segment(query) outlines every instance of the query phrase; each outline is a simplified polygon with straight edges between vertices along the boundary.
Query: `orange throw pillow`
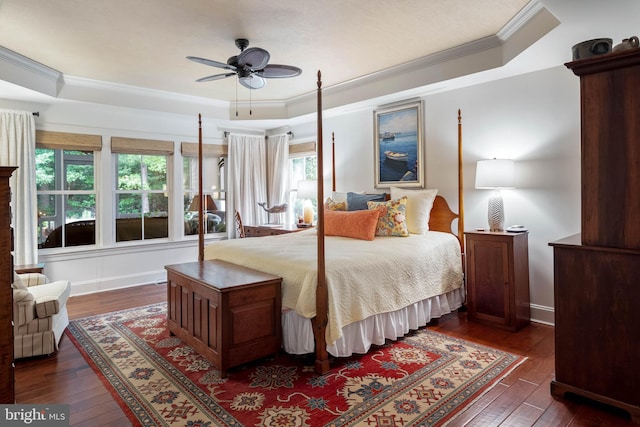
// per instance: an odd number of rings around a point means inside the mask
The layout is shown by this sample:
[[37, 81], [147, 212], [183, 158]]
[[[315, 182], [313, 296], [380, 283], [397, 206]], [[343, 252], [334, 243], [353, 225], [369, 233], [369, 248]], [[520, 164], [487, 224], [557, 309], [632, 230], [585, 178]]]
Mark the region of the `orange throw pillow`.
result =
[[366, 240], [374, 240], [380, 212], [377, 210], [341, 211], [334, 211], [325, 209], [324, 216], [324, 231], [326, 236], [338, 236]]

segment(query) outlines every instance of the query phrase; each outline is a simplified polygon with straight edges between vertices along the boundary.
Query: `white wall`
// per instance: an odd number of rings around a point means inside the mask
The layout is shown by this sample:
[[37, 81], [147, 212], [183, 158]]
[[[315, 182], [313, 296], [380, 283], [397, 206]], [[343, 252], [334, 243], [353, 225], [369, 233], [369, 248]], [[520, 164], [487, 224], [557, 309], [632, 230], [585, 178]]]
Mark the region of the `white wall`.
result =
[[[516, 159], [518, 188], [504, 193], [506, 224], [523, 224], [529, 228], [530, 283], [533, 319], [553, 323], [553, 259], [549, 242], [580, 232], [580, 134], [579, 79], [563, 66], [547, 70], [454, 90], [425, 96], [426, 184], [447, 198], [452, 208], [457, 211], [457, 109], [461, 108], [463, 120], [465, 215], [466, 229], [486, 226], [488, 191], [474, 189], [475, 164], [477, 160], [496, 157]], [[46, 272], [54, 278], [68, 278], [75, 294], [159, 281], [166, 277], [164, 265], [197, 260], [197, 240], [159, 243], [142, 246], [81, 251], [68, 255], [44, 255], [39, 258], [47, 263]], [[110, 136], [164, 139], [174, 140], [177, 153], [181, 141], [197, 141], [197, 117], [79, 103], [27, 104], [0, 99], [0, 107], [40, 111], [37, 127], [44, 130], [103, 134], [104, 156], [109, 155], [108, 144]], [[325, 115], [324, 124], [325, 162], [325, 195], [331, 190], [331, 133], [335, 132], [335, 148], [337, 164], [337, 190], [374, 191], [373, 146], [373, 108], [340, 115]], [[290, 127], [299, 142], [315, 139], [316, 125], [312, 116], [308, 122], [294, 121]], [[205, 143], [222, 143], [221, 123], [203, 118]], [[110, 170], [102, 170], [101, 188], [109, 188]], [[176, 159], [174, 182], [180, 185], [181, 171]]]
[[[563, 66], [551, 69], [436, 95], [426, 99], [427, 153], [442, 153], [455, 137], [449, 123], [454, 122], [448, 116], [458, 107], [462, 109], [463, 121], [465, 215], [465, 230], [487, 226], [487, 209], [488, 191], [474, 189], [476, 161], [489, 158], [510, 158], [516, 161], [516, 190], [503, 191], [506, 224], [524, 224], [529, 230], [530, 295], [532, 306], [532, 319], [553, 323], [553, 253], [547, 243], [580, 232], [580, 124], [579, 79]], [[447, 188], [451, 198], [455, 198], [451, 184], [455, 177], [447, 179], [444, 170], [450, 166], [451, 160], [427, 159], [427, 183], [437, 188]]]
[[[529, 228], [530, 292], [533, 319], [553, 324], [553, 267], [552, 250], [547, 243], [580, 232], [580, 128], [579, 80], [564, 66], [424, 97], [426, 154], [426, 186], [437, 189], [457, 212], [457, 109], [462, 110], [465, 230], [487, 227], [487, 211], [488, 191], [474, 189], [476, 160], [496, 157], [516, 159], [517, 189], [504, 192], [506, 224], [523, 224]], [[337, 191], [374, 191], [373, 150], [373, 109], [325, 119], [323, 130], [325, 146], [325, 158], [330, 159], [331, 133], [335, 133]], [[325, 193], [331, 189], [330, 161], [325, 166]], [[296, 135], [299, 130], [292, 126], [292, 130]]]

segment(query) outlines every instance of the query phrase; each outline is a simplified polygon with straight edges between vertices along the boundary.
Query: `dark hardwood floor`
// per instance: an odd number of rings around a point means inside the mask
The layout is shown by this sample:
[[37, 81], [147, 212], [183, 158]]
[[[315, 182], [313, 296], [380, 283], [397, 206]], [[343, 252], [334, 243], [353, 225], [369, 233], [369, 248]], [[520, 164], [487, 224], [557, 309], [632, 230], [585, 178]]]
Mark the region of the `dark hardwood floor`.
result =
[[[549, 385], [554, 376], [554, 333], [552, 327], [534, 324], [514, 333], [467, 321], [465, 313], [453, 313], [442, 318], [430, 325], [434, 330], [511, 352], [527, 356], [527, 360], [490, 391], [472, 405], [450, 425], [455, 426], [607, 426], [634, 426], [626, 413], [613, 408], [570, 397], [557, 401], [550, 396]], [[17, 360], [15, 373], [16, 403], [70, 403], [70, 422], [72, 426], [124, 426], [132, 424], [68, 337], [64, 336], [61, 341], [59, 351], [52, 356]], [[70, 298], [68, 308], [71, 319], [149, 304], [166, 300], [166, 285], [145, 285], [126, 289]]]

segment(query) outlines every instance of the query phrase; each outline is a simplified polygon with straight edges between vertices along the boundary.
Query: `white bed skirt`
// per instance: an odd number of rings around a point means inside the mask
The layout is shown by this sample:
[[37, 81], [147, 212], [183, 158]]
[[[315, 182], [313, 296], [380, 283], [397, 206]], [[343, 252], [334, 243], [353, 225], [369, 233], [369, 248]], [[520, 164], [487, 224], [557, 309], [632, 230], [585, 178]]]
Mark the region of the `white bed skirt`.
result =
[[[438, 318], [461, 307], [465, 299], [464, 287], [445, 294], [433, 297], [419, 302], [394, 312], [379, 314], [348, 325], [342, 329], [342, 337], [332, 345], [327, 345], [327, 352], [336, 357], [347, 357], [353, 354], [366, 354], [372, 345], [383, 345], [386, 339], [395, 340], [405, 335], [411, 330], [415, 330], [426, 325], [433, 319]], [[283, 348], [287, 353], [300, 355], [315, 352], [315, 345], [311, 320], [303, 317], [292, 310], [282, 312], [282, 324]]]

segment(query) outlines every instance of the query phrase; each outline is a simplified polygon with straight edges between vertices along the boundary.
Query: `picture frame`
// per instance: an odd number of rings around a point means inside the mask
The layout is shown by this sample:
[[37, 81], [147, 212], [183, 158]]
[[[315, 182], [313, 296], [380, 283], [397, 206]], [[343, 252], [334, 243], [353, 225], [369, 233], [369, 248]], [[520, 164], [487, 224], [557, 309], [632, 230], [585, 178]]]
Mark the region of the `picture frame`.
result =
[[416, 100], [382, 107], [374, 111], [374, 154], [375, 188], [387, 188], [391, 186], [402, 187], [424, 188], [425, 162], [423, 148], [423, 109], [422, 100]]

